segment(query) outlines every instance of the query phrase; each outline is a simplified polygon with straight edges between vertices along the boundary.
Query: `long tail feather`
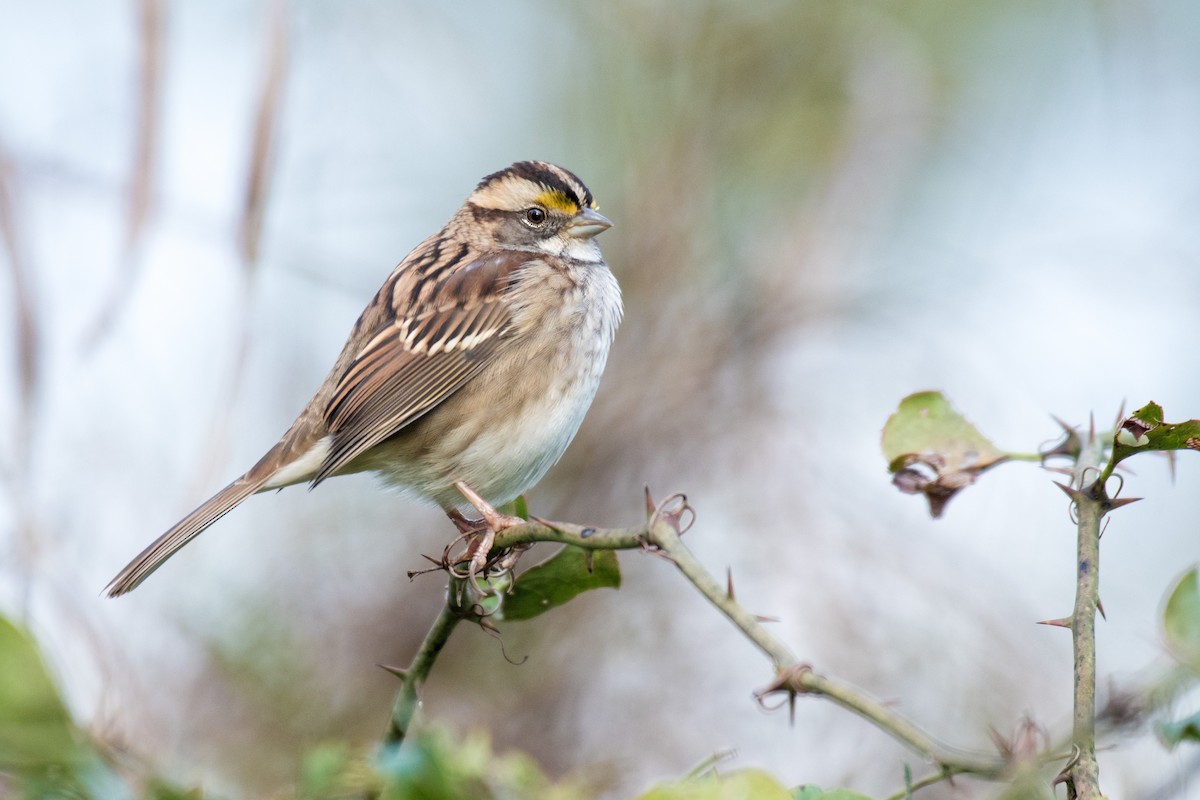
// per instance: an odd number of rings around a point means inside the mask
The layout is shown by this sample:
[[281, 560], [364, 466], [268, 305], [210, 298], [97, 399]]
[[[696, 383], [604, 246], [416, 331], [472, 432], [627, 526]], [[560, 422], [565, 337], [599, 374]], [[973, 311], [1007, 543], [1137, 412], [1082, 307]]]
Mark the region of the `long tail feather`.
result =
[[109, 597], [120, 596], [134, 589], [169, 558], [195, 537], [260, 488], [266, 482], [266, 478], [249, 477], [256, 471], [252, 472], [236, 480], [205, 502], [152, 543], [128, 564], [108, 585], [104, 591]]

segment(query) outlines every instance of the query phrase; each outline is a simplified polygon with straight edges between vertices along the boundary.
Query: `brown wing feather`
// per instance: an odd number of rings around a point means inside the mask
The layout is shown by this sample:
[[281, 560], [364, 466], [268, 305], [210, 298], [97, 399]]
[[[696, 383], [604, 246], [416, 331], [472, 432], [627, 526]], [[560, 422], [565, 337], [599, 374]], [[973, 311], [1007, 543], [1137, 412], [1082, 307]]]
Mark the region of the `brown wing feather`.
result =
[[312, 481], [313, 486], [340, 470], [361, 454], [418, 419], [454, 393], [495, 358], [509, 332], [510, 314], [502, 298], [514, 273], [537, 256], [523, 252], [507, 252], [478, 259], [436, 276], [426, 275], [421, 288], [410, 285], [422, 276], [397, 273], [394, 285], [380, 295], [389, 299], [390, 314], [340, 377], [324, 413], [331, 440], [330, 451]]

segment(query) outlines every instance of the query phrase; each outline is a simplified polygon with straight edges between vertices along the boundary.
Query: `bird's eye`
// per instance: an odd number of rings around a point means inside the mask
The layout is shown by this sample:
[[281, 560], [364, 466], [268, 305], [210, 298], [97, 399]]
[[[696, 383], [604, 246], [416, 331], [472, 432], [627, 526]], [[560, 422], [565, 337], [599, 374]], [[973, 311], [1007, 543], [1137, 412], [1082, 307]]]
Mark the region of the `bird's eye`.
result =
[[541, 226], [546, 221], [547, 215], [545, 210], [536, 206], [528, 209], [524, 212], [525, 219], [531, 226]]

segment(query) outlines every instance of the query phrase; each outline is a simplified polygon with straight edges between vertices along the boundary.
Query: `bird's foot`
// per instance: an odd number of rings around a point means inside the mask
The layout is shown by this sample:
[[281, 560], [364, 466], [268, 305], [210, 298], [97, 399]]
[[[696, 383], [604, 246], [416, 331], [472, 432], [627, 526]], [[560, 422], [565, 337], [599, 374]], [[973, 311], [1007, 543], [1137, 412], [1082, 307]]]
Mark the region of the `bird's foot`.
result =
[[466, 552], [461, 560], [467, 563], [467, 580], [469, 585], [481, 595], [490, 594], [490, 590], [479, 582], [479, 575], [487, 575], [488, 560], [497, 534], [506, 529], [523, 524], [527, 521], [519, 517], [500, 513], [486, 500], [464, 482], [458, 480], [454, 485], [480, 514], [481, 520], [469, 520], [456, 510], [447, 510], [448, 517], [469, 541]]

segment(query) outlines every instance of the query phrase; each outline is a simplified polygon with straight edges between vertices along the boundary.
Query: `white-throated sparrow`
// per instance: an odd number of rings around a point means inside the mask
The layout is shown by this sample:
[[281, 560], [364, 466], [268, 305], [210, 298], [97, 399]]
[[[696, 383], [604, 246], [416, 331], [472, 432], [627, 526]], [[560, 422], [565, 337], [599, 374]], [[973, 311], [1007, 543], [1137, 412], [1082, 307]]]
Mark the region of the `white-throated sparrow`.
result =
[[537, 482], [565, 451], [593, 398], [622, 312], [620, 290], [593, 237], [612, 224], [595, 210], [592, 194], [574, 174], [549, 163], [524, 161], [486, 177], [440, 231], [420, 244], [397, 266], [356, 322], [336, 363], [317, 392], [278, 443], [250, 469], [171, 528], [128, 564], [105, 589], [111, 597], [129, 592], [185, 544], [253, 493], [308, 481], [311, 487], [334, 475], [373, 469], [390, 482], [440, 505], [461, 528], [469, 527], [458, 510], [472, 504], [483, 515], [485, 534], [515, 523], [491, 507], [512, 500]]

